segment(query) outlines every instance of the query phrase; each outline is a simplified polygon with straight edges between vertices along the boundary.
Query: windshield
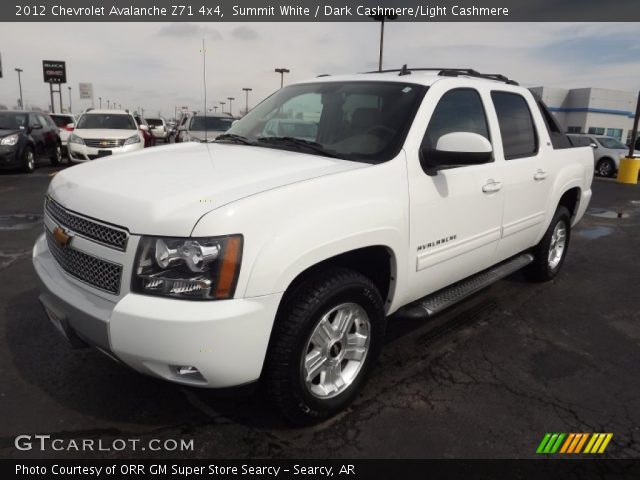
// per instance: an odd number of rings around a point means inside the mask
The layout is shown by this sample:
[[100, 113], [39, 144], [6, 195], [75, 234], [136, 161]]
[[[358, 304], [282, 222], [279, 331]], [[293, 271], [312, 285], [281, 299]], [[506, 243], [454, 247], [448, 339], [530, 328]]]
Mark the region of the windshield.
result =
[[603, 147], [613, 149], [627, 149], [627, 147], [622, 143], [616, 139], [615, 138], [601, 137], [600, 137], [596, 139], [598, 140], [598, 141]]
[[66, 127], [66, 125], [70, 123], [74, 123], [74, 121], [73, 117], [61, 115], [49, 115], [52, 120], [53, 120], [57, 127], [62, 128]]
[[131, 116], [124, 114], [99, 114], [84, 114], [79, 120], [76, 126], [77, 129], [108, 129], [131, 130], [138, 130]]
[[[220, 117], [206, 117], [206, 130], [217, 131], [225, 131], [229, 129], [233, 123], [234, 119], [230, 118]], [[205, 116], [195, 116], [191, 118], [189, 130], [196, 131], [205, 131]]]
[[163, 125], [162, 119], [148, 118], [146, 120], [148, 124], [152, 127], [158, 127]]
[[0, 114], [0, 129], [11, 130], [18, 129], [22, 127], [26, 128], [28, 124], [28, 114], [22, 113], [10, 113], [4, 112]]
[[[295, 149], [295, 141], [315, 142], [324, 151], [339, 158], [377, 163], [391, 159], [397, 154], [403, 143], [414, 116], [427, 89], [425, 86], [396, 82], [378, 82], [357, 81], [353, 82], [329, 82], [293, 85], [280, 90], [257, 106], [231, 128], [227, 133], [243, 137], [247, 140], [268, 148]], [[273, 142], [268, 139], [285, 137], [295, 139], [291, 142]]]

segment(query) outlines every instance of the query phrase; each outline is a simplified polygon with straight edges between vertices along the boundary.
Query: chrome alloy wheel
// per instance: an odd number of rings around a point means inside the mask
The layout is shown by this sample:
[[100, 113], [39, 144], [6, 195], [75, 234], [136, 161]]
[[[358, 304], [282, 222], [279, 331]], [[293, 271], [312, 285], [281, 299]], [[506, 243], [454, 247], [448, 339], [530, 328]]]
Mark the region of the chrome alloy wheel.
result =
[[552, 233], [548, 256], [548, 264], [551, 269], [555, 269], [557, 267], [561, 260], [565, 251], [567, 227], [564, 221], [560, 220], [556, 225]]
[[345, 303], [334, 307], [322, 316], [309, 338], [301, 360], [301, 373], [307, 389], [311, 395], [321, 399], [327, 399], [337, 396], [349, 387], [357, 377], [365, 361], [370, 346], [371, 328], [369, 317], [365, 310], [359, 305], [354, 303]]

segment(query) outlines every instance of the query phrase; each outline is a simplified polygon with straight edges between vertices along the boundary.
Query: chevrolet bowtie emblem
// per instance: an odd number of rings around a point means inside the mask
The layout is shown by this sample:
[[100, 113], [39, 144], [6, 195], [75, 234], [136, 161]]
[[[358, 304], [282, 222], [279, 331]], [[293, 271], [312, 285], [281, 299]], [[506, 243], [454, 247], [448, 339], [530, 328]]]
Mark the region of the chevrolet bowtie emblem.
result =
[[62, 247], [67, 246], [70, 242], [72, 238], [72, 235], [66, 233], [62, 228], [58, 227], [56, 227], [53, 231], [53, 235], [57, 243]]
[[108, 141], [104, 140], [103, 140], [99, 143], [103, 146], [104, 146], [108, 145]]

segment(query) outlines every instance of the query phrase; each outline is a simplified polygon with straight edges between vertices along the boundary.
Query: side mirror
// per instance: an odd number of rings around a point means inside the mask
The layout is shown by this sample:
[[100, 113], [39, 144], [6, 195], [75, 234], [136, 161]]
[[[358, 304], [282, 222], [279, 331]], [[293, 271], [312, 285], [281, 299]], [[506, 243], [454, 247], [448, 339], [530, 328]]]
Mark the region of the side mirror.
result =
[[438, 170], [449, 167], [471, 165], [484, 164], [491, 160], [493, 152], [491, 143], [483, 136], [475, 133], [467, 132], [454, 132], [441, 136], [438, 140], [435, 149], [431, 149], [421, 148], [420, 153], [422, 166], [426, 173], [431, 176], [436, 175]]
[[597, 149], [598, 147], [598, 146], [595, 142], [591, 142], [590, 145], [593, 149]]
[[43, 128], [41, 124], [35, 124], [30, 126], [31, 130], [36, 130], [41, 129]]

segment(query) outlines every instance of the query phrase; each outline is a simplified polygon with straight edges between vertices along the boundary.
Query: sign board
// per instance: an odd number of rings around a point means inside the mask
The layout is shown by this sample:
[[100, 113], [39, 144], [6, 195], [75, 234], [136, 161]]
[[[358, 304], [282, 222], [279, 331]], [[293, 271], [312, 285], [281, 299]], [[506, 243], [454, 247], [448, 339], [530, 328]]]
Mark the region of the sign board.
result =
[[44, 83], [54, 83], [59, 84], [66, 83], [66, 65], [64, 61], [59, 61], [43, 60], [43, 67]]
[[92, 83], [79, 83], [79, 91], [80, 99], [85, 100], [92, 100], [93, 98], [93, 88]]

